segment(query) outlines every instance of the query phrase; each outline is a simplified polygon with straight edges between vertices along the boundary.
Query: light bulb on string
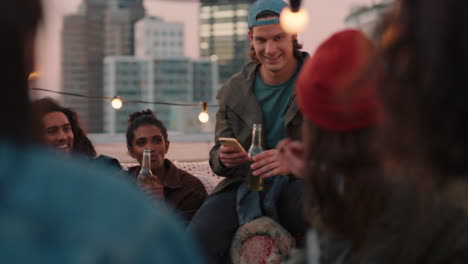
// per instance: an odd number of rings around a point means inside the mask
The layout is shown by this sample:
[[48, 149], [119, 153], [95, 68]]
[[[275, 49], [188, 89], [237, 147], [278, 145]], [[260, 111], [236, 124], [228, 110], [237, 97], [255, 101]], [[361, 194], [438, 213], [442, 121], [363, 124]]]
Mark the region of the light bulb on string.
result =
[[32, 80], [37, 79], [40, 75], [40, 73], [38, 72], [31, 72], [28, 77], [28, 80]]
[[204, 112], [201, 112], [199, 115], [199, 121], [203, 123], [207, 123], [209, 121], [209, 117], [208, 113]]
[[200, 103], [202, 110], [199, 115], [198, 117], [200, 122], [203, 123], [207, 123], [209, 120], [209, 116], [207, 112], [207, 106], [208, 108], [207, 102], [200, 102]]
[[208, 49], [209, 48], [209, 44], [206, 42], [201, 42], [200, 44], [200, 48], [203, 49]]
[[307, 12], [308, 11], [303, 8], [298, 8], [296, 12], [294, 12], [292, 8], [286, 7], [282, 10], [282, 11], [280, 15], [280, 24], [283, 29], [287, 32], [291, 34], [296, 34], [301, 32], [304, 30], [308, 23], [309, 17]]
[[115, 96], [112, 100], [111, 103], [112, 107], [117, 110], [121, 108], [123, 105], [123, 103], [119, 96]]

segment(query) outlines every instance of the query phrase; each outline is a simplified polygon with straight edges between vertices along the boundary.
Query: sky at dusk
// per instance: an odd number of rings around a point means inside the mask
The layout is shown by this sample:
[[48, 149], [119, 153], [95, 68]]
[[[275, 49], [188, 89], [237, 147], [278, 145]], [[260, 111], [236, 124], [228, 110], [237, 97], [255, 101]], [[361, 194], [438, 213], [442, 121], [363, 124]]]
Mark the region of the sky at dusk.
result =
[[[54, 90], [61, 90], [60, 85], [60, 34], [63, 15], [77, 12], [78, 7], [82, 0], [43, 0], [45, 7], [45, 16], [44, 27], [39, 34], [38, 48], [37, 53], [37, 70], [42, 73], [38, 81], [38, 87]], [[304, 44], [304, 50], [313, 53], [318, 44], [335, 31], [345, 28], [344, 19], [353, 5], [371, 4], [373, 0], [302, 0], [302, 6], [308, 11], [310, 19], [308, 27], [304, 32], [300, 33], [298, 38], [300, 42]], [[148, 15], [158, 16], [168, 21], [174, 21], [183, 22], [185, 26], [185, 55], [196, 59], [199, 56], [198, 19], [199, 6], [198, 1], [192, 0], [145, 0], [144, 4]], [[55, 97], [53, 94], [47, 94], [50, 96]]]

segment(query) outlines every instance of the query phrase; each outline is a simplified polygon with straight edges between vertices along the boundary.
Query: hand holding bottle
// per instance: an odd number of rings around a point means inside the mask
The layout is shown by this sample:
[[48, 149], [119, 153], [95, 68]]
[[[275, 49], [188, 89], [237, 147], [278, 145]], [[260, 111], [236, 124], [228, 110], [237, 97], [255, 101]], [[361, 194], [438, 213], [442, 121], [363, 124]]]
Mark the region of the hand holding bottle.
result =
[[152, 198], [157, 199], [164, 199], [164, 187], [159, 181], [156, 176], [153, 175], [149, 176], [153, 178], [151, 182], [138, 182], [138, 184], [141, 190], [147, 195]]
[[262, 178], [266, 178], [271, 177], [277, 175], [286, 175], [290, 173], [290, 169], [281, 162], [280, 161], [280, 152], [276, 149], [272, 149], [263, 152], [252, 157], [253, 162], [250, 167], [254, 176], [258, 176]]
[[158, 199], [163, 199], [164, 193], [163, 186], [160, 182], [159, 178], [152, 173], [151, 168], [151, 152], [149, 149], [145, 149], [143, 153], [143, 157], [141, 166], [138, 176], [137, 174], [137, 179], [139, 187], [143, 190], [143, 192], [151, 197]]

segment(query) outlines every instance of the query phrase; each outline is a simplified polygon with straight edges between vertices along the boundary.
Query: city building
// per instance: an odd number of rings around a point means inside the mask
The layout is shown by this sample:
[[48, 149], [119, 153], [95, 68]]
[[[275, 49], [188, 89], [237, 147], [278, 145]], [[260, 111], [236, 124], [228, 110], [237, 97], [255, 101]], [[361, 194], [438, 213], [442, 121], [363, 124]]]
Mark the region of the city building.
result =
[[[103, 58], [107, 55], [132, 55], [134, 51], [133, 42], [134, 31], [133, 24], [145, 15], [145, 11], [142, 0], [84, 0], [76, 14], [68, 15], [64, 17], [61, 35], [61, 79], [62, 91], [99, 97], [103, 95]], [[67, 106], [71, 106], [80, 114], [82, 124], [91, 132], [103, 132], [103, 100], [83, 100], [82, 98], [65, 96], [63, 101]]]
[[359, 29], [372, 38], [374, 35], [375, 26], [379, 23], [379, 19], [383, 16], [381, 15], [386, 12], [391, 5], [393, 0], [381, 0], [381, 1], [373, 3], [370, 5], [361, 5], [353, 6], [350, 11], [349, 15], [345, 18], [345, 22], [347, 26]]
[[134, 54], [134, 24], [145, 15], [144, 9], [140, 8], [127, 8], [129, 7], [122, 8], [115, 6], [110, 8], [105, 11], [104, 22], [104, 40], [105, 38], [104, 47], [104, 56], [119, 55], [130, 55]]
[[200, 58], [194, 63], [193, 72], [193, 90], [192, 101], [202, 101], [210, 103], [215, 103], [218, 90], [219, 76], [219, 67], [217, 61], [210, 58]]
[[224, 83], [228, 78], [239, 71], [243, 63], [248, 62], [249, 41], [248, 37], [247, 10], [254, 0], [200, 0], [200, 20], [199, 24], [200, 30], [200, 53], [202, 57], [212, 57], [218, 59], [219, 69], [219, 78], [220, 84]]
[[135, 56], [142, 58], [154, 57], [155, 58], [180, 58], [184, 57], [184, 24], [179, 22], [167, 22], [160, 18], [156, 17], [146, 17], [139, 20], [135, 25]]
[[149, 108], [153, 110], [170, 131], [174, 131], [192, 133], [205, 132], [212, 128], [214, 121], [214, 112], [215, 108], [211, 109], [212, 121], [203, 125], [197, 120], [201, 109], [198, 102], [203, 101], [213, 104], [218, 89], [218, 65], [216, 60], [212, 58], [202, 58], [195, 60], [185, 57], [184, 50], [184, 24], [177, 22], [167, 22], [157, 17], [145, 17], [136, 22], [134, 37], [135, 56], [107, 56], [104, 60], [104, 80], [103, 84], [105, 97], [112, 97], [119, 96], [125, 101], [137, 101], [171, 103], [194, 104], [194, 106], [185, 106], [158, 104], [127, 103], [119, 110], [113, 109], [109, 103], [103, 105], [104, 119], [104, 133], [125, 133], [129, 114]]
[[[104, 96], [109, 97], [120, 96], [123, 100], [152, 102], [187, 103], [194, 103], [194, 107], [158, 104], [124, 103], [123, 107], [118, 110], [113, 109], [110, 103], [103, 104], [104, 118], [104, 133], [120, 133], [125, 132], [129, 114], [149, 108], [153, 110], [170, 131], [189, 132], [202, 132], [206, 126], [202, 126], [198, 120], [198, 115], [202, 109], [198, 106], [199, 100], [213, 102], [218, 81], [217, 76], [217, 63], [208, 59], [192, 60], [188, 58], [168, 58], [164, 59], [152, 58], [139, 58], [132, 56], [109, 56], [104, 59]], [[212, 114], [212, 123], [215, 118]]]

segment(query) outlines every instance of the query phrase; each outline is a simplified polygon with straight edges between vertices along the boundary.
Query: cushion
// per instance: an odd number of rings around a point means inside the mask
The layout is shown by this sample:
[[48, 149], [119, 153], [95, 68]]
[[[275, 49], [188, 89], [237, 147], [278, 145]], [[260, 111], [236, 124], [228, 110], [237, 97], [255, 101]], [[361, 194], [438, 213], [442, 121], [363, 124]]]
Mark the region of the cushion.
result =
[[256, 219], [240, 227], [235, 234], [230, 250], [232, 263], [237, 264], [276, 263], [280, 263], [284, 261], [290, 249], [292, 249], [295, 245], [295, 241], [291, 234], [271, 218], [263, 216]]

